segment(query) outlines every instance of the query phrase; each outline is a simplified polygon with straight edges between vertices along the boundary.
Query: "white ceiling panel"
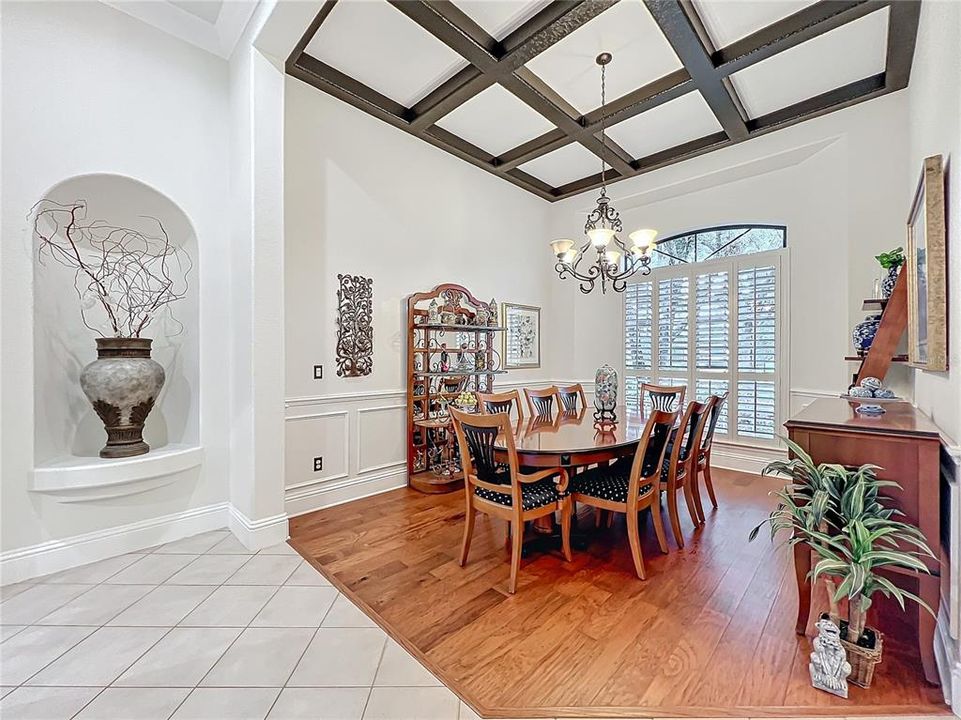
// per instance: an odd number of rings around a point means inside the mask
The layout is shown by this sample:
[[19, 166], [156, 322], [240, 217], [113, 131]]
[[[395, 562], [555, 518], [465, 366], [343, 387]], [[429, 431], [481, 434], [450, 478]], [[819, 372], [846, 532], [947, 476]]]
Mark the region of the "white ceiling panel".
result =
[[216, 24], [220, 15], [223, 5], [223, 0], [169, 0], [172, 4], [211, 24]]
[[454, 4], [496, 40], [500, 41], [549, 4], [550, 0], [452, 0]]
[[640, 159], [652, 154], [722, 130], [720, 124], [699, 92], [694, 91], [609, 128], [607, 134], [635, 158]]
[[518, 168], [555, 187], [563, 185], [600, 172], [602, 160], [578, 143], [572, 143], [559, 149], [530, 161]]
[[338, 2], [305, 49], [307, 53], [401, 104], [408, 107], [468, 63], [456, 53], [410, 20], [384, 0], [348, 0]]
[[583, 114], [600, 106], [600, 71], [595, 62], [596, 56], [604, 51], [613, 53], [613, 60], [607, 68], [607, 97], [610, 101], [681, 68], [680, 62], [641, 0], [622, 0], [531, 60], [526, 66], [543, 80]]
[[496, 156], [544, 133], [554, 129], [554, 125], [507, 90], [496, 84], [471, 99], [436, 123], [443, 128]]
[[695, 7], [716, 47], [722, 48], [748, 35], [791, 15], [809, 5], [813, 4], [814, 0], [694, 0]]
[[885, 67], [888, 9], [884, 8], [738, 72], [730, 77], [750, 117], [755, 118], [856, 81], [883, 72]]

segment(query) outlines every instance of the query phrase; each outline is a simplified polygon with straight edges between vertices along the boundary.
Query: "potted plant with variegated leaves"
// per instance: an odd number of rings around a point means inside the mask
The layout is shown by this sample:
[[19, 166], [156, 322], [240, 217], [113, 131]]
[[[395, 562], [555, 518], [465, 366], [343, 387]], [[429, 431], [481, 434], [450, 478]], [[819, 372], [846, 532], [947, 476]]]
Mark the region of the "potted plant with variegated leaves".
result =
[[[790, 531], [789, 544], [806, 543], [819, 558], [811, 572], [812, 583], [822, 579], [827, 584], [831, 618], [841, 629], [841, 640], [852, 668], [850, 681], [863, 687], [870, 687], [875, 665], [881, 661], [883, 637], [878, 630], [866, 626], [867, 612], [876, 593], [895, 599], [902, 610], [909, 599], [934, 612], [919, 597], [897, 585], [879, 572], [885, 569], [900, 569], [926, 573], [930, 572], [922, 557], [934, 557], [918, 527], [897, 519], [902, 513], [890, 505], [880, 492], [887, 487], [900, 487], [895, 482], [878, 478], [878, 466], [867, 464], [855, 469], [828, 463], [817, 464], [797, 443], [787, 441], [794, 459], [770, 463], [761, 474], [788, 476], [792, 483], [773, 493], [780, 501], [768, 518], [751, 531], [749, 539], [755, 539], [763, 525], [769, 525], [772, 539], [782, 531]], [[841, 619], [840, 603], [847, 598], [847, 618]]]

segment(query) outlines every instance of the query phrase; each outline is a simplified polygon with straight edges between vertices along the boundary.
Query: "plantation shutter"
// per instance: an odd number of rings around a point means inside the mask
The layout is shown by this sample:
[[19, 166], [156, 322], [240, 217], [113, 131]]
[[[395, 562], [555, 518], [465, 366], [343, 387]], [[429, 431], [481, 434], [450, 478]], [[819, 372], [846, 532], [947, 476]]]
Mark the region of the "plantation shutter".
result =
[[674, 277], [658, 281], [658, 368], [662, 373], [684, 372], [688, 369], [689, 337], [689, 277]]
[[779, 306], [783, 253], [747, 249], [744, 256], [717, 257], [707, 262], [682, 261], [654, 269], [651, 275], [636, 283], [629, 283], [624, 296], [625, 365], [624, 398], [629, 407], [650, 410], [650, 398], [642, 398], [640, 388], [643, 383], [688, 386], [687, 400], [705, 401], [713, 395], [729, 394], [719, 417], [715, 433], [729, 440], [764, 445], [777, 441], [783, 407], [779, 332], [783, 332]]

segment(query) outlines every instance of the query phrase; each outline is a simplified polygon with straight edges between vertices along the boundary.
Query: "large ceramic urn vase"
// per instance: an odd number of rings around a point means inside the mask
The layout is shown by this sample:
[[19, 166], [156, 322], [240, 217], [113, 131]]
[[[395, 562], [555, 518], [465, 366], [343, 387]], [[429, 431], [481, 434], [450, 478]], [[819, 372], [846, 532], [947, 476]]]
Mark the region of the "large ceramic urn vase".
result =
[[146, 454], [150, 448], [143, 438], [144, 423], [165, 381], [165, 374], [162, 366], [150, 357], [152, 340], [145, 338], [110, 338], [97, 338], [98, 358], [83, 369], [80, 378], [81, 387], [104, 424], [107, 435], [107, 443], [99, 452], [101, 458], [120, 458]]

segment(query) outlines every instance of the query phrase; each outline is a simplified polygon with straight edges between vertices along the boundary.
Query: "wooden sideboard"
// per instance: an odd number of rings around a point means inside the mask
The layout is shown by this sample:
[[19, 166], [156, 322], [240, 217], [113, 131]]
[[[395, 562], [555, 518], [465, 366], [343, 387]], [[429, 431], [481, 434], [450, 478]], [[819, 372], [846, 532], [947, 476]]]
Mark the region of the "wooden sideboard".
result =
[[[869, 463], [880, 466], [879, 477], [899, 482], [901, 489], [889, 488], [885, 494], [905, 516], [905, 520], [918, 526], [937, 555], [940, 548], [940, 460], [941, 432], [928, 417], [906, 402], [884, 402], [886, 412], [879, 416], [863, 416], [854, 411], [858, 403], [839, 398], [817, 399], [785, 423], [790, 438], [812, 456], [816, 463], [827, 462], [855, 466]], [[932, 559], [926, 559], [931, 575], [907, 571], [890, 573], [892, 581], [919, 595], [936, 613], [939, 606], [941, 563]], [[920, 606], [910, 605], [907, 611], [915, 616], [917, 637], [926, 681], [938, 685], [939, 680], [934, 651], [935, 618]], [[812, 591], [808, 578], [813, 553], [805, 546], [798, 544], [794, 554], [799, 601], [797, 628], [799, 635], [806, 632], [810, 616]], [[898, 620], [898, 615], [875, 612], [871, 620], [884, 632]]]

